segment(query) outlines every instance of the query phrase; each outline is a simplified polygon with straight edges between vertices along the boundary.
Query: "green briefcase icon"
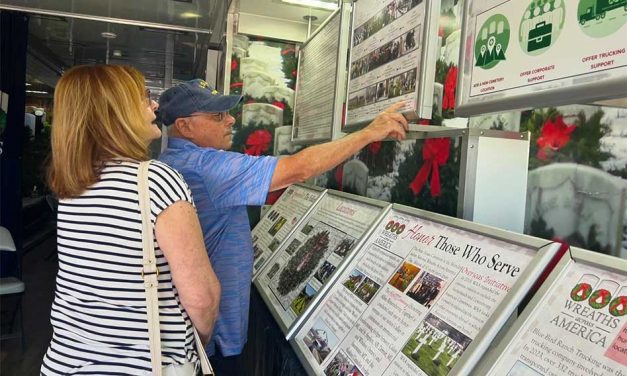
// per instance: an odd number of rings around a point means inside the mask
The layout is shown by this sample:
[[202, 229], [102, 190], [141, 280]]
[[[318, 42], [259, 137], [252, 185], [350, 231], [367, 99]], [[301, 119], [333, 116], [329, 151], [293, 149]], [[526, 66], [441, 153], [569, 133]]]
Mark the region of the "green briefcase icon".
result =
[[530, 52], [538, 50], [550, 46], [551, 42], [552, 23], [547, 24], [543, 21], [537, 24], [536, 24], [534, 28], [530, 30], [528, 34], [528, 38], [527, 51]]

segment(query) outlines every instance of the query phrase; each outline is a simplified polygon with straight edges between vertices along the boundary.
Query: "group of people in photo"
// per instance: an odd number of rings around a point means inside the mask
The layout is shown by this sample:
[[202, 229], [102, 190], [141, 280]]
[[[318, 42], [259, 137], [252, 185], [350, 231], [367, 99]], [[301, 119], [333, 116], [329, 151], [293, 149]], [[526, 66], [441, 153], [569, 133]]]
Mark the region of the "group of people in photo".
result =
[[414, 50], [418, 45], [417, 41], [420, 35], [420, 29], [412, 29], [407, 32], [370, 52], [363, 57], [352, 62], [351, 67], [350, 78], [354, 79], [374, 70], [399, 58]]
[[407, 293], [408, 296], [419, 303], [428, 308], [432, 306], [435, 300], [442, 290], [444, 283], [442, 279], [432, 274], [423, 271], [423, 273], [409, 290]]
[[417, 71], [417, 67], [407, 71], [376, 83], [353, 93], [349, 93], [348, 108], [352, 110], [381, 101], [412, 93], [416, 91]]
[[422, 0], [395, 0], [388, 4], [383, 8], [354, 30], [353, 35], [353, 47], [357, 46], [365, 40], [390, 24], [398, 18], [402, 16], [419, 4], [422, 3]]

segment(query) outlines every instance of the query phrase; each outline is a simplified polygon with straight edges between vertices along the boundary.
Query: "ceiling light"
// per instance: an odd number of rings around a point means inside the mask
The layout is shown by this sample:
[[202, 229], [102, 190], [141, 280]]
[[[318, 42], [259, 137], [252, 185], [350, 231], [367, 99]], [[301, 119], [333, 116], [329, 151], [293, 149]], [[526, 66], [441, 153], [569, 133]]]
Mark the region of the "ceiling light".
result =
[[30, 83], [25, 83], [26, 86], [32, 86], [32, 84]]
[[108, 39], [115, 39], [117, 36], [117, 34], [112, 32], [101, 32], [101, 37]]
[[197, 13], [189, 11], [187, 11], [180, 14], [179, 17], [185, 19], [192, 19], [199, 18], [202, 16]]
[[338, 8], [338, 4], [337, 1], [310, 0], [280, 0], [280, 2], [288, 4], [308, 7], [329, 10], [334, 10]]
[[28, 93], [37, 94], [48, 94], [50, 93], [46, 91], [32, 90], [27, 90], [24, 92]]
[[121, 57], [122, 55], [122, 51], [118, 49], [114, 49], [112, 55], [116, 57]]

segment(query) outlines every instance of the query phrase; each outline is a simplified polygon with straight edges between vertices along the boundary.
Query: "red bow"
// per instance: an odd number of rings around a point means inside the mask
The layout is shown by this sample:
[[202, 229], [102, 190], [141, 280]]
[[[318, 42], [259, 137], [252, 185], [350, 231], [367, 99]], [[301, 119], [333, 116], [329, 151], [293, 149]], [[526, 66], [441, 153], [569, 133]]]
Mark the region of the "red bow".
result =
[[272, 136], [269, 131], [264, 129], [265, 130], [257, 130], [248, 136], [246, 143], [245, 150], [245, 154], [250, 155], [258, 156], [267, 151], [272, 140]]
[[340, 165], [336, 168], [334, 176], [337, 183], [338, 188], [337, 189], [341, 191], [343, 190], [343, 165], [344, 164]]
[[285, 104], [282, 102], [278, 101], [274, 101], [273, 103], [272, 101], [272, 105], [280, 108], [283, 110], [285, 109]]
[[457, 82], [458, 68], [452, 65], [449, 70], [445, 79], [444, 88], [444, 94], [443, 98], [442, 109], [455, 109], [455, 96], [456, 86]]
[[243, 86], [243, 82], [235, 82], [230, 84], [230, 88], [234, 88]]
[[382, 146], [382, 142], [380, 141], [376, 141], [378, 142], [374, 142], [368, 145], [368, 151], [375, 156], [379, 153]]
[[423, 165], [410, 185], [410, 188], [415, 195], [418, 195], [428, 178], [430, 172], [433, 170], [431, 178], [431, 196], [434, 197], [439, 196], [441, 192], [441, 188], [439, 171], [439, 167], [448, 161], [450, 150], [450, 138], [437, 138], [433, 139], [427, 139], [424, 143], [422, 156], [424, 161]]
[[575, 130], [576, 126], [574, 125], [569, 125], [564, 122], [562, 116], [557, 116], [554, 123], [551, 119], [547, 119], [542, 128], [540, 137], [538, 138], [536, 142], [539, 147], [536, 157], [545, 161], [548, 157], [547, 152], [551, 153], [560, 149], [566, 145], [570, 141], [571, 133]]
[[279, 190], [273, 191], [268, 193], [266, 200], [266, 205], [273, 205], [281, 196], [286, 190], [286, 188], [284, 188]]

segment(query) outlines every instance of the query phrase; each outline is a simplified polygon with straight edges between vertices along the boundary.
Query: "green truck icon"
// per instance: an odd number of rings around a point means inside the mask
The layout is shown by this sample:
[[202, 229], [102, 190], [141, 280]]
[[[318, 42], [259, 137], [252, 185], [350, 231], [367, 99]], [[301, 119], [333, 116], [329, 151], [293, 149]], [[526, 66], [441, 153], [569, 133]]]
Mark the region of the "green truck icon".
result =
[[627, 0], [596, 0], [593, 5], [585, 9], [585, 12], [579, 14], [579, 21], [581, 25], [584, 25], [586, 22], [594, 19], [599, 20], [605, 18], [607, 12], [620, 7], [623, 7], [626, 12], [627, 10]]

